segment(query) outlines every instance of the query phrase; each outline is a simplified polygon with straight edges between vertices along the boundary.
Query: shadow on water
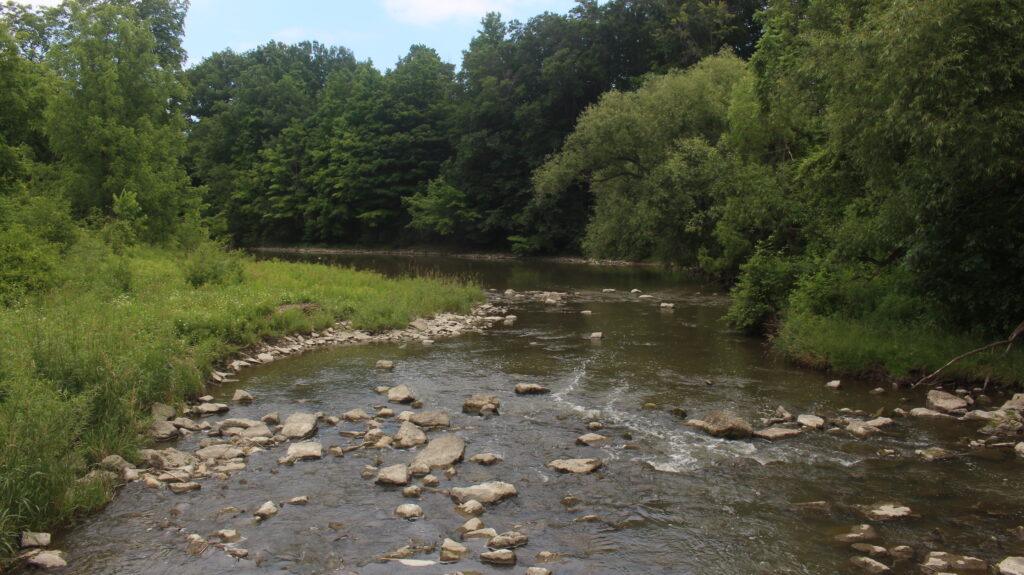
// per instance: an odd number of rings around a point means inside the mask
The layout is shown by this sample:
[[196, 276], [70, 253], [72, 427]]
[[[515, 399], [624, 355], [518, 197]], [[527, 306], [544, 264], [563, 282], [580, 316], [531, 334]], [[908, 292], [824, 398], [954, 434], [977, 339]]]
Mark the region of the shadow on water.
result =
[[[825, 376], [772, 360], [761, 341], [734, 333], [720, 321], [729, 301], [704, 284], [652, 268], [606, 268], [573, 264], [368, 255], [332, 257], [331, 263], [397, 275], [425, 272], [475, 277], [487, 289], [571, 291], [565, 304], [551, 307], [527, 298], [510, 300], [517, 322], [480, 334], [439, 341], [434, 345], [376, 345], [325, 350], [246, 370], [237, 383], [215, 391], [221, 401], [242, 387], [257, 397], [252, 405], [232, 405], [230, 417], [258, 418], [269, 412], [323, 411], [329, 415], [386, 404], [373, 388], [407, 383], [429, 409], [445, 409], [468, 444], [466, 456], [491, 452], [504, 460], [490, 468], [464, 461], [453, 478], [441, 477], [440, 490], [496, 479], [516, 484], [520, 496], [489, 508], [481, 519], [499, 532], [518, 529], [531, 537], [514, 570], [480, 564], [483, 540], [468, 540], [472, 556], [455, 565], [412, 568], [375, 560], [405, 545], [437, 545], [464, 521], [445, 494], [428, 490], [418, 501], [425, 518], [411, 523], [393, 516], [394, 508], [408, 501], [397, 488], [383, 488], [359, 477], [363, 467], [410, 461], [408, 450], [357, 450], [343, 457], [279, 466], [284, 445], [248, 457], [248, 469], [225, 480], [203, 479], [201, 491], [179, 496], [130, 484], [107, 510], [59, 538], [71, 564], [66, 573], [410, 573], [437, 574], [464, 570], [488, 573], [522, 573], [545, 550], [560, 557], [546, 566], [556, 573], [791, 574], [855, 573], [850, 546], [832, 542], [834, 534], [864, 521], [856, 506], [895, 500], [912, 508], [917, 517], [877, 525], [879, 546], [912, 545], [919, 559], [932, 548], [997, 560], [1022, 548], [1008, 530], [1023, 523], [1024, 484], [1018, 462], [962, 458], [925, 464], [913, 451], [935, 445], [966, 452], [960, 437], [974, 431], [963, 424], [900, 419], [882, 434], [861, 440], [844, 433], [809, 432], [783, 441], [713, 439], [684, 425], [667, 407], [681, 407], [695, 416], [726, 409], [756, 423], [782, 405], [792, 412], [835, 417], [841, 408], [870, 412], [922, 404], [920, 396], [903, 393], [868, 394], [877, 382], [844, 381], [841, 392], [824, 389]], [[216, 550], [197, 558], [185, 553], [185, 537], [192, 532], [207, 537], [224, 528], [239, 530], [251, 555], [240, 562]], [[462, 400], [471, 393], [494, 393], [502, 399], [501, 415], [485, 419], [460, 413]], [[605, 466], [591, 475], [562, 475], [544, 466], [549, 460], [596, 456]], [[280, 501], [308, 495], [308, 506], [285, 506], [276, 517], [256, 524], [251, 512], [266, 500]], [[575, 444], [592, 421], [601, 421], [608, 444], [592, 447]], [[828, 500], [836, 510], [830, 515], [797, 514], [791, 503]], [[333, 427], [321, 424], [316, 440], [327, 446], [352, 444]], [[515, 396], [516, 383], [535, 383], [551, 388], [550, 396]], [[397, 368], [387, 373], [373, 368], [379, 358], [394, 359]], [[195, 450], [200, 436], [180, 440], [179, 449]], [[645, 301], [628, 292], [634, 287], [655, 297]], [[917, 573], [912, 563], [899, 563], [896, 572]], [[236, 516], [220, 511], [230, 505], [246, 511]], [[587, 339], [594, 330], [606, 333], [602, 341]], [[357, 424], [341, 423], [340, 431], [363, 429]], [[394, 433], [398, 422], [385, 422], [384, 431]], [[660, 302], [676, 303], [675, 310], [662, 310]], [[416, 558], [437, 560], [435, 552]]]

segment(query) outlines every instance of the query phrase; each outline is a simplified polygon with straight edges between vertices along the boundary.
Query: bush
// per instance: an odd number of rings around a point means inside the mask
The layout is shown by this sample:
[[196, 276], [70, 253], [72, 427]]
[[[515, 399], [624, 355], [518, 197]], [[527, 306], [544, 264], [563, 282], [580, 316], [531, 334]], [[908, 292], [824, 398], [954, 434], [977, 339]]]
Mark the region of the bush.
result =
[[748, 331], [755, 331], [773, 328], [777, 325], [781, 312], [786, 308], [790, 291], [808, 267], [805, 257], [796, 257], [759, 247], [747, 262], [741, 266], [741, 274], [738, 282], [732, 290], [733, 303], [725, 318], [733, 325]]
[[193, 286], [197, 288], [207, 284], [229, 285], [242, 282], [243, 258], [240, 254], [226, 251], [223, 247], [211, 242], [207, 242], [199, 245], [186, 260], [184, 268], [185, 279]]
[[57, 251], [52, 245], [29, 233], [21, 225], [15, 225], [6, 230], [0, 230], [0, 305], [11, 305], [27, 294], [55, 286], [59, 281], [57, 270]]

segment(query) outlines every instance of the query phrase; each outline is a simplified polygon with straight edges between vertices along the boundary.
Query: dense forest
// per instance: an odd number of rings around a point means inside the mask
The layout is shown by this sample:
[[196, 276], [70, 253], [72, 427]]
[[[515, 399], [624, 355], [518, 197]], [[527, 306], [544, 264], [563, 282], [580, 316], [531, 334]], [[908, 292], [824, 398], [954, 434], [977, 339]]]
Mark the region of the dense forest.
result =
[[656, 261], [697, 270], [734, 288], [730, 321], [740, 328], [774, 334], [779, 348], [808, 363], [852, 371], [882, 367], [901, 375], [930, 367], [951, 349], [1006, 336], [1024, 317], [1024, 219], [1024, 57], [1024, 7], [1015, 1], [869, 0], [759, 2], [748, 0], [582, 0], [567, 14], [544, 13], [522, 23], [487, 14], [457, 67], [421, 44], [384, 71], [341, 47], [271, 42], [247, 52], [219, 51], [186, 70], [181, 46], [186, 0], [88, 0], [33, 10], [8, 2], [0, 19], [0, 241], [5, 304], [60, 283], [55, 261], [81, 228], [97, 230], [117, 249], [156, 243], [193, 247], [208, 234], [234, 244], [402, 245], [439, 244], [458, 249]]

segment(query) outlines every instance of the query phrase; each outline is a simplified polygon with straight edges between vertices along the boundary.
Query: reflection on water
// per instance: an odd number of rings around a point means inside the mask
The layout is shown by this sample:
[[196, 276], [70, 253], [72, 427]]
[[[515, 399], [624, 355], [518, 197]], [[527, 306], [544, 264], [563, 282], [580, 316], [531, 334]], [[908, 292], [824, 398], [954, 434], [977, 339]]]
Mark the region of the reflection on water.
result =
[[[323, 411], [330, 415], [384, 403], [373, 387], [407, 383], [428, 408], [446, 409], [468, 443], [467, 456], [491, 451], [504, 459], [490, 468], [464, 462], [453, 479], [441, 477], [441, 490], [494, 479], [515, 483], [521, 495], [490, 508], [481, 519], [499, 532], [518, 529], [531, 537], [514, 569], [489, 567], [469, 558], [456, 565], [409, 568], [374, 560], [403, 545], [437, 545], [464, 521], [444, 493], [426, 492], [420, 501], [426, 517], [413, 523], [393, 517], [395, 506], [408, 502], [397, 489], [379, 487], [359, 476], [364, 466], [408, 462], [412, 454], [402, 450], [359, 450], [340, 457], [279, 467], [284, 445], [249, 457], [249, 469], [224, 481], [204, 479], [202, 491], [180, 496], [131, 484], [107, 510], [64, 535], [57, 543], [68, 552], [71, 573], [446, 573], [460, 570], [521, 574], [543, 550], [557, 553], [561, 559], [545, 566], [557, 573], [779, 574], [853, 573], [850, 548], [830, 540], [843, 527], [863, 522], [854, 506], [894, 500], [909, 506], [921, 517], [878, 526], [881, 546], [912, 545], [920, 556], [933, 548], [998, 560], [1021, 549], [1007, 530], [1023, 523], [1024, 484], [1018, 463], [965, 458], [930, 464], [915, 459], [913, 450], [934, 445], [965, 451], [958, 438], [972, 431], [962, 424], [902, 420], [882, 435], [863, 440], [815, 431], [782, 442], [717, 440], [686, 427], [666, 407], [683, 407], [694, 417], [725, 408], [751, 421], [770, 416], [780, 404], [792, 412], [835, 416], [843, 407], [870, 412], [923, 401], [906, 393], [867, 394], [878, 383], [847, 381], [840, 393], [824, 389], [825, 376], [773, 361], [760, 341], [734, 333], [719, 320], [729, 302], [708, 286], [651, 268], [608, 268], [554, 263], [346, 255], [335, 262], [397, 274], [427, 271], [475, 277], [485, 288], [559, 290], [573, 293], [563, 306], [549, 306], [526, 299], [513, 301], [516, 325], [436, 343], [433, 347], [382, 345], [325, 350], [248, 370], [237, 384], [217, 390], [218, 399], [229, 399], [237, 386], [256, 395], [254, 404], [232, 406], [231, 417], [257, 418], [269, 412]], [[188, 533], [209, 536], [223, 528], [238, 529], [251, 556], [239, 562], [219, 552], [198, 559], [184, 553]], [[471, 393], [496, 393], [502, 400], [501, 415], [487, 419], [459, 414], [462, 400]], [[550, 460], [569, 457], [598, 457], [606, 465], [588, 476], [561, 475], [544, 466]], [[256, 525], [250, 513], [266, 500], [283, 501], [303, 494], [311, 500], [307, 506], [285, 506], [279, 515]], [[574, 443], [592, 421], [602, 421], [609, 445], [588, 448]], [[837, 508], [833, 515], [803, 515], [788, 510], [793, 502], [828, 500]], [[511, 389], [524, 381], [552, 388], [551, 396], [518, 397]], [[334, 427], [321, 426], [317, 439], [326, 446], [350, 444]], [[396, 360], [392, 373], [373, 369], [379, 358]], [[229, 505], [248, 510], [235, 517], [218, 512]], [[628, 293], [634, 287], [656, 297], [646, 301]], [[198, 437], [181, 441], [180, 449], [196, 449]], [[469, 543], [475, 557], [484, 550], [479, 539]], [[602, 342], [586, 338], [593, 331], [605, 332]], [[661, 301], [677, 303], [674, 311], [661, 310]], [[359, 425], [342, 423], [341, 430], [357, 430]], [[915, 572], [908, 564], [896, 571]]]

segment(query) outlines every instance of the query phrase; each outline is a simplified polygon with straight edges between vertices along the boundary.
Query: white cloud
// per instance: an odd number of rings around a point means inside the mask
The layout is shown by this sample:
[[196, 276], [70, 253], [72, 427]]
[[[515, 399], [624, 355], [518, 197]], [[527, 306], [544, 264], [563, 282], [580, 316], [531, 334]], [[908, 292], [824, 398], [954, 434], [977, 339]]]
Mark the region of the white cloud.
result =
[[392, 17], [398, 20], [414, 24], [429, 25], [448, 20], [478, 20], [487, 13], [492, 11], [507, 12], [517, 5], [527, 5], [535, 3], [535, 0], [382, 0], [383, 6]]

